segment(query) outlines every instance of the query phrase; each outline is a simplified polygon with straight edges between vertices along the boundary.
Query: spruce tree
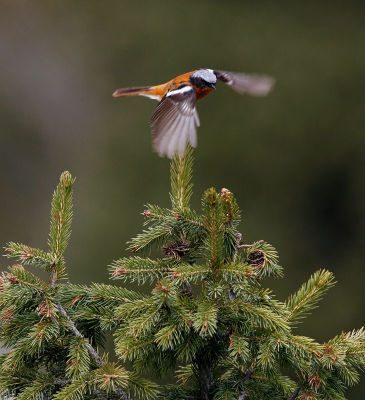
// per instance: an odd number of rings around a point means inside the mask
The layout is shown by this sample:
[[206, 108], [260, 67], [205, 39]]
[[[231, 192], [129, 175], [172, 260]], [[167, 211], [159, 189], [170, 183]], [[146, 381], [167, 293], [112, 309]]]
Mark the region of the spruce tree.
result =
[[[144, 213], [146, 228], [128, 243], [128, 251], [140, 254], [121, 258], [110, 265], [111, 278], [120, 284], [75, 285], [68, 282], [64, 254], [71, 232], [73, 177], [67, 172], [63, 173], [52, 200], [50, 233], [46, 252], [12, 241], [6, 246], [7, 256], [18, 262], [2, 274], [0, 285], [0, 341], [11, 350], [0, 358], [0, 392], [3, 398], [72, 400], [89, 399], [125, 399], [280, 400], [344, 400], [348, 386], [356, 384], [365, 366], [365, 331], [361, 329], [340, 334], [325, 343], [317, 343], [314, 339], [295, 334], [296, 326], [316, 307], [323, 294], [335, 284], [333, 274], [323, 269], [315, 272], [303, 286], [286, 301], [279, 301], [271, 291], [262, 285], [263, 278], [283, 276], [275, 248], [261, 240], [247, 245], [239, 229], [240, 211], [234, 196], [228, 189], [208, 189], [203, 193], [201, 215], [190, 208], [193, 150], [189, 147], [184, 157], [176, 156], [171, 162], [171, 209], [148, 204]], [[120, 285], [133, 282], [151, 287], [150, 294], [134, 291]], [[48, 273], [50, 280], [44, 281], [27, 269], [30, 264]], [[106, 337], [113, 337], [115, 355], [109, 356], [104, 350]], [[143, 256], [158, 251], [158, 258]]]

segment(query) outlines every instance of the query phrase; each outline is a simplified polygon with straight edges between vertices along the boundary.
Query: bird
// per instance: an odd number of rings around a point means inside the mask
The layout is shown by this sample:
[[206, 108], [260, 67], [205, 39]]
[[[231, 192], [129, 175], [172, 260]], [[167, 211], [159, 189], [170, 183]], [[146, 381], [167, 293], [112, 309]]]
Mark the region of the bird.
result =
[[151, 117], [153, 149], [162, 157], [166, 156], [171, 159], [177, 154], [183, 156], [189, 142], [192, 147], [197, 147], [197, 128], [201, 124], [196, 108], [196, 102], [200, 100], [216, 89], [217, 80], [222, 81], [238, 93], [256, 96], [266, 96], [272, 89], [275, 81], [272, 77], [265, 75], [240, 73], [217, 70], [206, 68], [200, 68], [180, 75], [163, 84], [152, 86], [122, 88], [115, 90], [112, 97], [143, 96], [160, 101]]

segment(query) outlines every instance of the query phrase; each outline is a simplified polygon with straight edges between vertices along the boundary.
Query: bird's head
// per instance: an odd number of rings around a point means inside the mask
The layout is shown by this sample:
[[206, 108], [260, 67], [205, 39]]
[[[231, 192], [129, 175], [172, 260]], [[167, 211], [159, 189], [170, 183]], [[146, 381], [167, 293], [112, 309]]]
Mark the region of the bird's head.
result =
[[190, 80], [192, 84], [199, 88], [206, 88], [206, 87], [210, 88], [215, 89], [215, 84], [217, 80], [216, 76], [213, 71], [214, 70], [208, 69], [199, 69], [190, 76]]

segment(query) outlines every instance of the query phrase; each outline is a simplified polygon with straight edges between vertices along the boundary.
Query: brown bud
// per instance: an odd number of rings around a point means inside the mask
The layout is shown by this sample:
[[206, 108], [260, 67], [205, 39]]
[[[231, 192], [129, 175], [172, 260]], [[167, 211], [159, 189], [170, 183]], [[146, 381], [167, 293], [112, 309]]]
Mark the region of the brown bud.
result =
[[314, 389], [315, 393], [316, 391], [316, 394], [319, 388], [321, 383], [321, 379], [320, 379], [319, 375], [315, 374], [313, 374], [308, 377], [308, 382], [312, 390]]
[[10, 308], [4, 310], [2, 315], [1, 318], [4, 321], [10, 322], [14, 314], [14, 309], [12, 307], [8, 307]]
[[159, 279], [156, 284], [155, 289], [164, 293], [169, 293], [171, 290], [168, 286], [164, 285]]
[[144, 210], [143, 214], [146, 220], [150, 218], [151, 214], [152, 213], [148, 210]]
[[71, 174], [67, 171], [66, 171], [62, 173], [60, 178], [60, 182], [63, 183], [66, 188], [68, 188], [72, 183], [72, 178]]
[[103, 378], [104, 376], [107, 380], [111, 380], [119, 378], [119, 375], [114, 374], [110, 375], [106, 374], [103, 374]]
[[28, 252], [24, 252], [21, 257], [24, 261], [28, 260], [28, 259], [32, 258], [32, 254]]
[[221, 197], [223, 201], [228, 202], [232, 200], [232, 192], [225, 188], [222, 188], [220, 192], [220, 197]]
[[128, 274], [128, 270], [126, 268], [122, 267], [117, 267], [114, 271], [112, 275], [114, 277], [125, 274]]
[[8, 277], [8, 278], [10, 282], [10, 283], [14, 284], [19, 282], [19, 279], [11, 275]]
[[47, 301], [43, 301], [38, 307], [38, 316], [42, 317], [41, 318], [41, 322], [44, 318], [50, 319], [53, 315], [53, 313], [49, 303]]

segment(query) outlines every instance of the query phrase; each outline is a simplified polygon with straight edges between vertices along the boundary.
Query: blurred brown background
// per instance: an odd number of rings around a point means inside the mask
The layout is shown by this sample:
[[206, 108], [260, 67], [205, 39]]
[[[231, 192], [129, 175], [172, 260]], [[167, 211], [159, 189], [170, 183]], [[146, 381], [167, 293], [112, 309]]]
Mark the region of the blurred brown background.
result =
[[[254, 2], [230, 1], [135, 2], [127, 1], [28, 1], [0, 0], [0, 245], [12, 239], [45, 249], [47, 235], [51, 194], [61, 172], [68, 168], [76, 177], [73, 237], [67, 254], [71, 280], [75, 282], [108, 281], [107, 264], [125, 254], [125, 242], [141, 230], [143, 205], [147, 201], [169, 206], [169, 162], [151, 152], [149, 118], [156, 103], [144, 98], [113, 99], [110, 94], [118, 87], [160, 83], [199, 66], [238, 71], [267, 73], [277, 78], [276, 90], [266, 99], [241, 97], [223, 85], [198, 106], [201, 122], [194, 174], [195, 194], [193, 202], [198, 207], [201, 192], [208, 186], [227, 187], [234, 192], [244, 213], [242, 228], [246, 242], [265, 238], [278, 249], [286, 274], [285, 279], [265, 284], [274, 288], [279, 298], [284, 299], [317, 269], [326, 267], [335, 273], [338, 283], [298, 331], [323, 341], [343, 330], [358, 328], [364, 323], [365, 228], [364, 184], [365, 160], [365, 4], [359, 1]], [[362, 383], [349, 392], [349, 399], [365, 398], [364, 377]], [[5, 269], [8, 260], [2, 258], [0, 266]]]

